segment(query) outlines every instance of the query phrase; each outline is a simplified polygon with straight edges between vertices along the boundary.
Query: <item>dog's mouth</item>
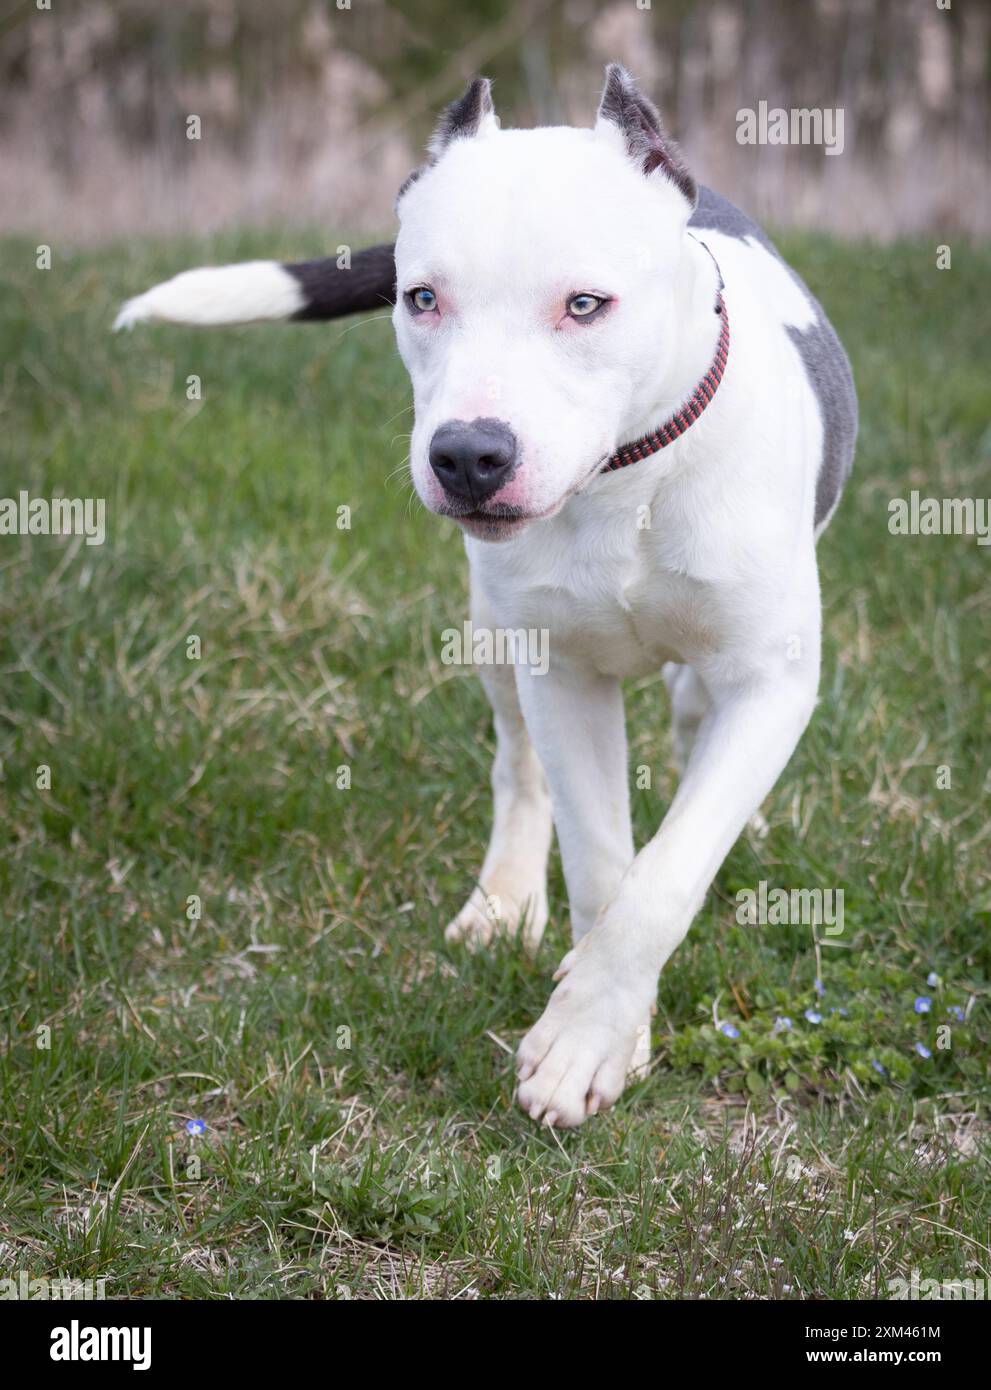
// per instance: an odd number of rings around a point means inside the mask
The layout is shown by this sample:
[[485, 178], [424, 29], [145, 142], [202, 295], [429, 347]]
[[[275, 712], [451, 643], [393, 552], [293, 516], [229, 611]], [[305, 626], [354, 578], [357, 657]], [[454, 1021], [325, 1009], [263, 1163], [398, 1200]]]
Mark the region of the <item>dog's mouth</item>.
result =
[[456, 521], [469, 534], [478, 538], [492, 540], [504, 539], [520, 532], [532, 522], [549, 519], [560, 511], [569, 499], [582, 491], [600, 471], [604, 461], [600, 459], [552, 505], [540, 511], [530, 511], [521, 507], [497, 504], [490, 507], [460, 507], [449, 500], [438, 510], [438, 514]]
[[565, 498], [541, 512], [532, 512], [517, 506], [496, 505], [490, 508], [470, 508], [460, 509], [448, 503], [439, 510], [439, 514], [454, 520], [470, 535], [480, 539], [494, 540], [505, 539], [520, 532], [531, 522], [548, 518], [562, 506]]

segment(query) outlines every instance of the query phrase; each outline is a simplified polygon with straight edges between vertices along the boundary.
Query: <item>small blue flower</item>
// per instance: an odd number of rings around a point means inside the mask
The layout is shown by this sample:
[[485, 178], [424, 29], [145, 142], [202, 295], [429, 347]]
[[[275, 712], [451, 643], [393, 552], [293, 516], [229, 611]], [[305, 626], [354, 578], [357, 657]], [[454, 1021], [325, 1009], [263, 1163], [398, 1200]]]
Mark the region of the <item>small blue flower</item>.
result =
[[731, 1023], [725, 1022], [720, 1027], [720, 1031], [729, 1038], [734, 1039], [739, 1038], [740, 1034], [738, 1029]]
[[940, 978], [936, 971], [931, 971], [927, 977], [926, 983], [929, 988], [936, 988], [940, 983]]
[[775, 1021], [772, 1032], [777, 1033], [790, 1030], [793, 1025], [791, 1018], [787, 1016], [777, 1016]]
[[917, 1042], [915, 1045], [915, 1050], [920, 1057], [924, 1059], [930, 1059], [932, 1056], [932, 1052], [922, 1042]]
[[963, 1007], [956, 1005], [947, 1007], [947, 1014], [957, 1020], [961, 1022], [965, 1021], [965, 1013]]
[[821, 979], [817, 978], [814, 982], [814, 987], [817, 994], [821, 997], [823, 997], [825, 993], [825, 987]]
[[931, 1012], [932, 1002], [931, 998], [924, 996], [920, 996], [915, 999], [914, 1006], [914, 1011], [918, 1014], [925, 1014]]
[[187, 1122], [186, 1127], [187, 1131], [190, 1135], [197, 1136], [203, 1134], [206, 1128], [205, 1122], [200, 1119], [192, 1119]]
[[876, 1059], [872, 1059], [871, 1064], [873, 1068], [879, 1075], [884, 1076], [886, 1075], [886, 1068]]
[[805, 1010], [804, 1016], [809, 1023], [818, 1024], [822, 1022], [822, 1014], [812, 1009]]
[[838, 1007], [834, 1006], [830, 1011], [831, 1014], [838, 1014], [842, 1017], [848, 1017], [848, 1011], [843, 1007]]

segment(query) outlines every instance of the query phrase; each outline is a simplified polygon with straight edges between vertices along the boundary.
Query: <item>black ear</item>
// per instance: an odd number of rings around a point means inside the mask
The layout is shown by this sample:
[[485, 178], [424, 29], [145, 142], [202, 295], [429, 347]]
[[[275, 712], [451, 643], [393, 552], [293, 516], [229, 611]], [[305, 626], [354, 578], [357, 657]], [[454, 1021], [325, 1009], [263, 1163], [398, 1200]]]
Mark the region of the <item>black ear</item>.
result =
[[612, 63], [606, 68], [606, 81], [599, 107], [598, 120], [616, 126], [624, 136], [629, 156], [637, 162], [646, 176], [660, 169], [674, 182], [694, 209], [698, 201], [698, 189], [677, 145], [666, 132], [659, 113], [653, 104], [639, 92], [633, 78], [620, 64]]
[[487, 124], [498, 125], [491, 94], [491, 80], [485, 77], [477, 76], [470, 81], [463, 95], [448, 106], [441, 116], [428, 145], [428, 151], [432, 161], [436, 161], [454, 139], [475, 137]]

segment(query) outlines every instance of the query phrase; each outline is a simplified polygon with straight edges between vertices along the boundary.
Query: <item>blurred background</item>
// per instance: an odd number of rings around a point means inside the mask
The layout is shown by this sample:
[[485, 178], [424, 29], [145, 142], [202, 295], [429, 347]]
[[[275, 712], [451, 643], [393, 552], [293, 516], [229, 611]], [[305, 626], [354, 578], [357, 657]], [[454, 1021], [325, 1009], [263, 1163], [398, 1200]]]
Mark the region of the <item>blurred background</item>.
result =
[[[804, 226], [883, 239], [915, 233], [988, 235], [988, 135], [991, 15], [990, 0], [958, 0], [942, 11], [935, 0], [470, 0], [137, 0], [50, 0], [0, 4], [0, 231], [93, 242], [143, 233], [206, 233], [232, 227], [313, 225], [372, 232], [390, 228], [395, 190], [420, 157], [435, 113], [475, 70], [493, 76], [502, 124], [592, 123], [605, 61], [622, 60], [659, 104], [700, 177], [773, 226]], [[844, 152], [828, 158], [821, 147], [740, 146], [735, 113], [763, 101], [771, 106], [844, 108]], [[188, 117], [199, 116], [200, 139], [187, 139]]]

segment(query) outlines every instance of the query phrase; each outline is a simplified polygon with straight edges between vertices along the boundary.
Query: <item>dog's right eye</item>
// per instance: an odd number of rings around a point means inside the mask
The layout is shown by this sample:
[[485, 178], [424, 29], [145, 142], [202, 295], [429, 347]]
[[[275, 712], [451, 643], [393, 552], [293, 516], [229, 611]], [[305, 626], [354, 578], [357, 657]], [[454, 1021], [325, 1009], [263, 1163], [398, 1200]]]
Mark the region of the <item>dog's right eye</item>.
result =
[[436, 295], [429, 287], [421, 286], [407, 291], [406, 300], [411, 310], [416, 313], [427, 313], [436, 311], [437, 307]]

